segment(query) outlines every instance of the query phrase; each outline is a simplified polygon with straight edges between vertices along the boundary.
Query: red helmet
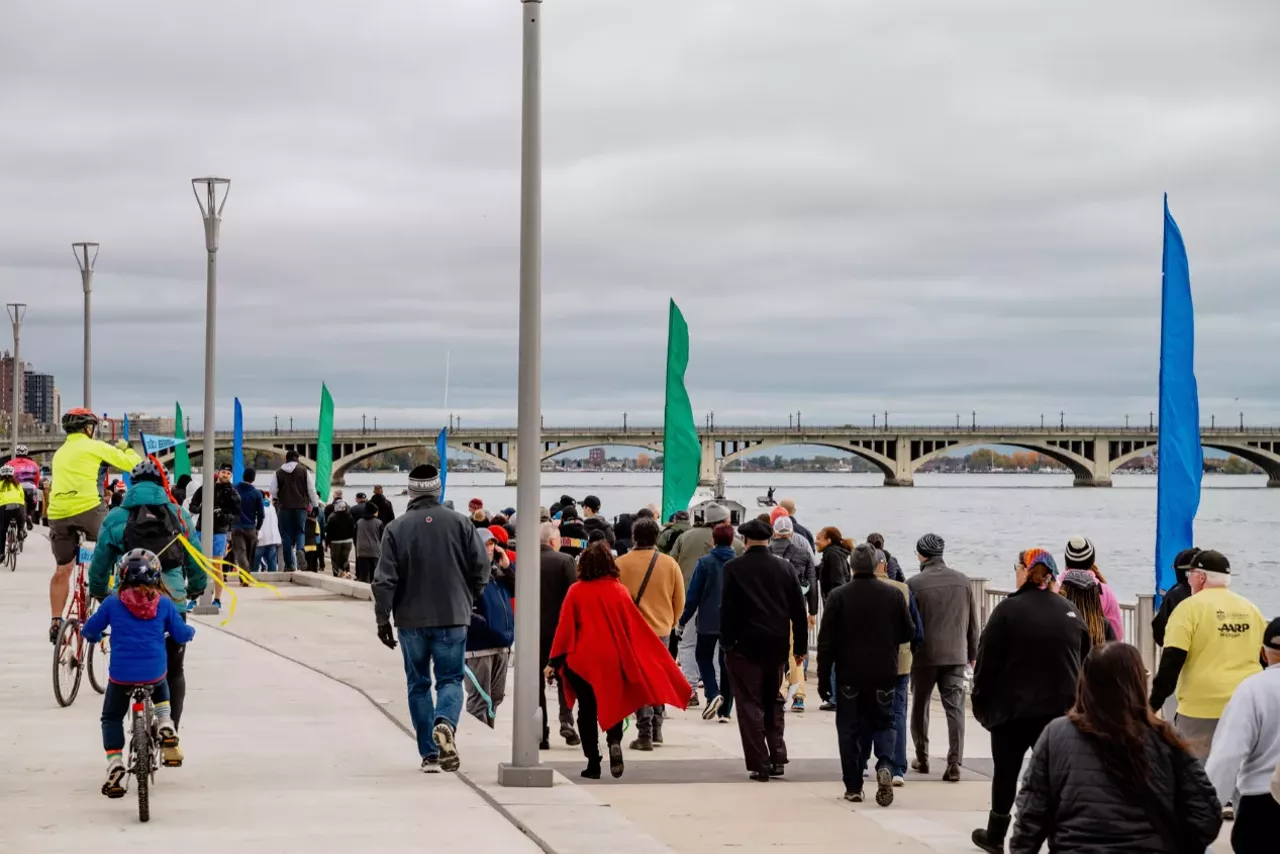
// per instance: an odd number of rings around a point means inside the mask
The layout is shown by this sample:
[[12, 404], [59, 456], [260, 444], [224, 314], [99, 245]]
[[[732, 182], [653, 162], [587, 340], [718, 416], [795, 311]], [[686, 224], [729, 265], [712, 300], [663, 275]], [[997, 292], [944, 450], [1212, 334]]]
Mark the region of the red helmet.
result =
[[61, 419], [61, 425], [65, 433], [69, 435], [76, 432], [81, 432], [86, 428], [91, 426], [96, 428], [99, 423], [99, 419], [94, 412], [85, 408], [74, 408], [67, 411]]

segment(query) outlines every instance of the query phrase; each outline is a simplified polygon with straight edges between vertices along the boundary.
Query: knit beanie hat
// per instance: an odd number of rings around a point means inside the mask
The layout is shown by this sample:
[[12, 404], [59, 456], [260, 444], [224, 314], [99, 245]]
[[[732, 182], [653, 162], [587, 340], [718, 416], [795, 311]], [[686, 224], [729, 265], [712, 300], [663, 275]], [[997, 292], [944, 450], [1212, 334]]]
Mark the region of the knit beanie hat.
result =
[[917, 553], [923, 557], [938, 557], [943, 555], [945, 547], [945, 543], [942, 537], [933, 533], [928, 533], [920, 538], [916, 546]]
[[707, 506], [703, 514], [705, 524], [711, 526], [728, 520], [730, 515], [727, 509], [721, 505], [717, 504], [712, 504]]
[[442, 487], [439, 472], [434, 466], [424, 464], [416, 467], [410, 472], [408, 482], [408, 489], [410, 496], [415, 498], [427, 495], [439, 496]]
[[1067, 545], [1065, 555], [1067, 569], [1091, 569], [1096, 561], [1096, 553], [1094, 545], [1088, 538], [1081, 536], [1071, 538]]
[[1091, 571], [1084, 569], [1070, 569], [1063, 575], [1062, 582], [1063, 586], [1070, 586], [1078, 589], [1085, 590], [1096, 588], [1099, 584], [1097, 578]]

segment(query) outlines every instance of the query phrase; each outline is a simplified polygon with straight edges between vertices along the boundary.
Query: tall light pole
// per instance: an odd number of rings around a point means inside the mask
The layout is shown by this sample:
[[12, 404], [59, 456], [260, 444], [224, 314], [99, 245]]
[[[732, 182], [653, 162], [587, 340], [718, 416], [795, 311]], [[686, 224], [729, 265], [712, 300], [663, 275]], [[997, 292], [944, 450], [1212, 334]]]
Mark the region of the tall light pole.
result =
[[[217, 256], [222, 209], [229, 193], [229, 179], [213, 177], [192, 178], [192, 187], [203, 218], [207, 256], [205, 369], [204, 386], [204, 424], [202, 438], [202, 522], [211, 526], [201, 534], [201, 549], [206, 560], [212, 562], [214, 554], [213, 520], [215, 516], [215, 491], [214, 484], [216, 433], [215, 391], [216, 387], [216, 324]], [[207, 601], [202, 601], [197, 613], [217, 613]], [[212, 586], [205, 596], [211, 601], [214, 591]]]
[[72, 244], [81, 275], [84, 298], [83, 361], [83, 408], [92, 409], [91, 394], [92, 355], [91, 346], [91, 297], [93, 273], [99, 246], [97, 242], [80, 242]]
[[9, 317], [12, 323], [14, 344], [13, 357], [13, 377], [11, 411], [12, 415], [12, 425], [11, 440], [12, 452], [11, 457], [17, 457], [17, 447], [20, 441], [19, 436], [23, 401], [22, 396], [22, 384], [23, 374], [20, 357], [20, 341], [21, 327], [27, 306], [23, 303], [11, 303], [7, 305]]
[[[523, 37], [521, 159], [521, 194], [517, 459], [523, 461], [517, 484], [518, 539], [529, 548], [541, 538], [539, 509], [541, 441], [540, 336], [541, 310], [540, 261], [541, 241], [540, 68], [540, 36], [541, 0], [520, 0]], [[511, 762], [499, 764], [498, 777], [500, 785], [520, 787], [550, 787], [553, 782], [553, 769], [539, 764], [540, 719], [538, 699], [542, 676], [539, 659], [539, 581], [535, 572], [517, 575], [515, 592], [521, 604], [516, 617], [514, 713]]]

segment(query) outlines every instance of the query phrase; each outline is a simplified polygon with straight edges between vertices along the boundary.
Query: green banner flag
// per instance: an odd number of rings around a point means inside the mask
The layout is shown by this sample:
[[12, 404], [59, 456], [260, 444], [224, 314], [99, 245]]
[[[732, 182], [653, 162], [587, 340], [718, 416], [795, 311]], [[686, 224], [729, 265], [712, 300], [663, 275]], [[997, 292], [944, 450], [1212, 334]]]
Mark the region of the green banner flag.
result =
[[670, 300], [664, 417], [662, 522], [666, 521], [675, 511], [686, 510], [697, 486], [701, 459], [701, 448], [695, 425], [691, 404], [684, 382], [689, 354], [688, 327], [675, 302]]
[[322, 383], [315, 479], [317, 491], [322, 500], [327, 503], [330, 495], [333, 460], [333, 429], [334, 403], [327, 386]]
[[[179, 442], [175, 449], [175, 457], [173, 465], [173, 472], [175, 480], [184, 475], [191, 476], [191, 464], [186, 442]], [[184, 415], [180, 403], [175, 402], [175, 438], [186, 439]]]

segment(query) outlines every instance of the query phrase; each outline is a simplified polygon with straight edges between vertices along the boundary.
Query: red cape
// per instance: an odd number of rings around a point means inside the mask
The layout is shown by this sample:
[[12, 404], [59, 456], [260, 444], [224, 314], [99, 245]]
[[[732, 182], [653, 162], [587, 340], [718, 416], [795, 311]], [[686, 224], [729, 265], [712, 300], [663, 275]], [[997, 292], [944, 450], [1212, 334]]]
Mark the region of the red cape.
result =
[[[614, 578], [571, 584], [563, 605], [550, 655], [553, 660], [563, 655], [567, 667], [590, 684], [596, 693], [599, 723], [602, 729], [608, 729], [645, 705], [669, 705], [685, 709], [692, 690], [668, 650], [642, 616], [626, 587]], [[576, 699], [568, 682], [562, 678], [566, 697], [571, 706]]]

